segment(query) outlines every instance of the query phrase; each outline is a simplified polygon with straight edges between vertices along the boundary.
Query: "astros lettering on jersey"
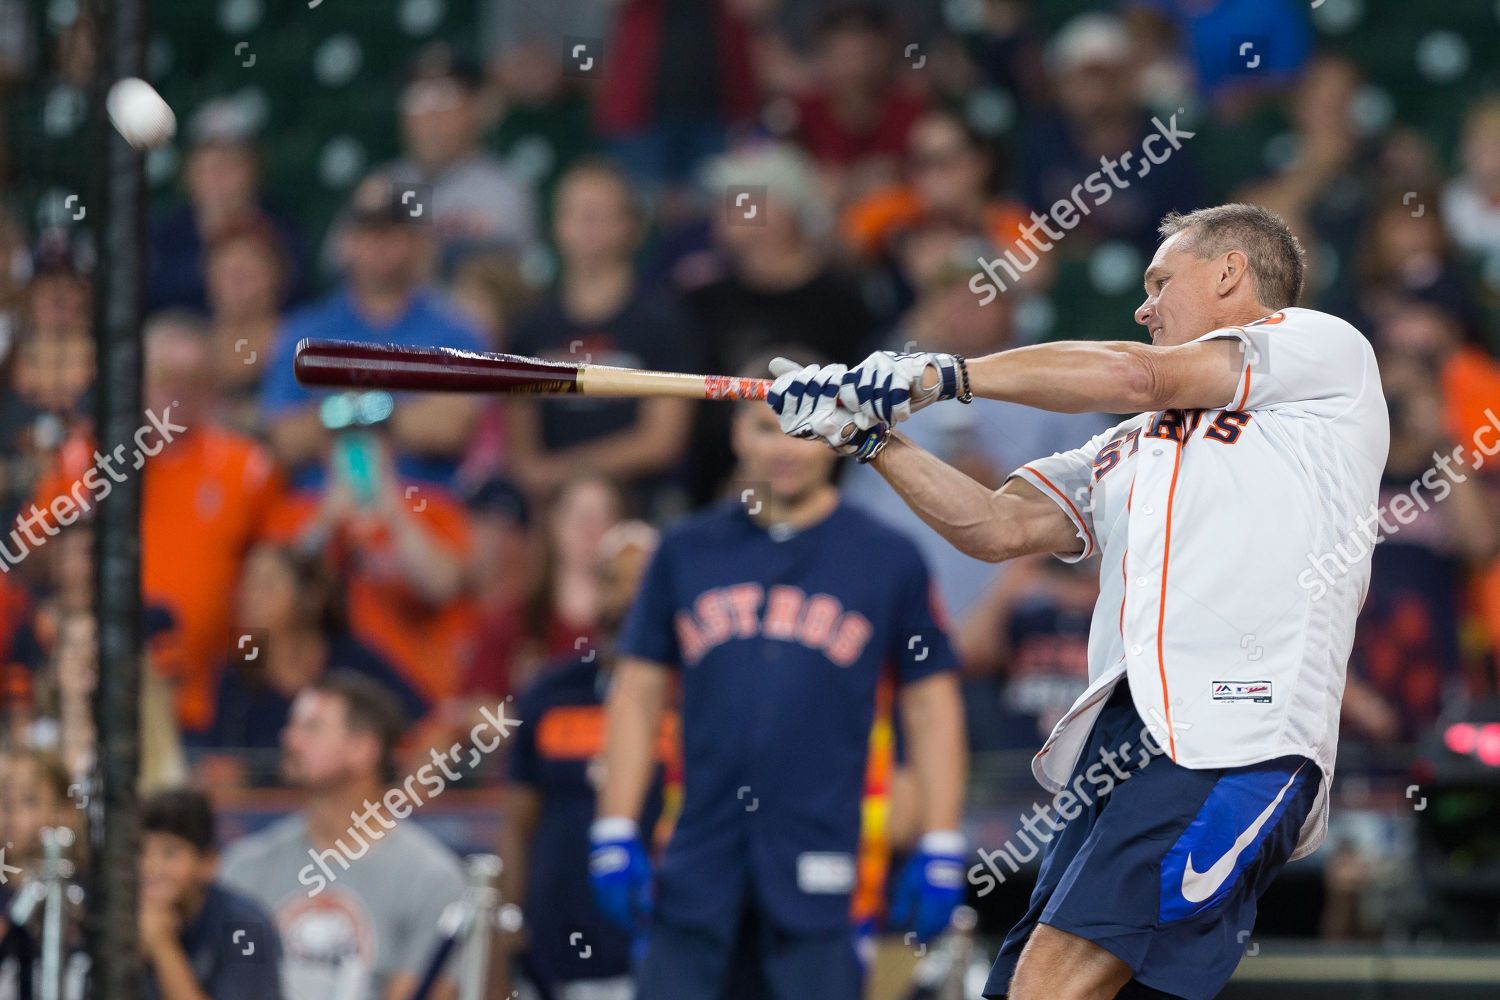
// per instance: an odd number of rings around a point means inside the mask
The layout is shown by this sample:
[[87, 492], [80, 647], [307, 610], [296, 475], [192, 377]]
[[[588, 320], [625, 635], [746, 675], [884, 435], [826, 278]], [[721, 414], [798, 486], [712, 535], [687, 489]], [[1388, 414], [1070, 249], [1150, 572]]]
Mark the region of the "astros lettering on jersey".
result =
[[1389, 422], [1373, 350], [1363, 334], [1342, 319], [1310, 309], [1289, 308], [1242, 327], [1214, 330], [1198, 340], [1233, 338], [1245, 345], [1234, 400], [1222, 409], [1169, 410], [1133, 416], [1074, 450], [1035, 461], [1013, 473], [1048, 495], [1073, 522], [1084, 549], [1069, 562], [1101, 553], [1101, 586], [1089, 639], [1089, 687], [1056, 726], [1032, 763], [1037, 780], [1054, 792], [1063, 790], [1100, 708], [1121, 676], [1127, 676], [1135, 706], [1153, 738], [1178, 764], [1192, 768], [1236, 767], [1297, 753], [1316, 761], [1325, 779], [1292, 858], [1311, 854], [1325, 835], [1345, 673], [1358, 613], [1368, 587], [1373, 545], [1318, 597], [1296, 582], [1310, 556], [1358, 534], [1355, 523], [1375, 508], [1389, 444]]

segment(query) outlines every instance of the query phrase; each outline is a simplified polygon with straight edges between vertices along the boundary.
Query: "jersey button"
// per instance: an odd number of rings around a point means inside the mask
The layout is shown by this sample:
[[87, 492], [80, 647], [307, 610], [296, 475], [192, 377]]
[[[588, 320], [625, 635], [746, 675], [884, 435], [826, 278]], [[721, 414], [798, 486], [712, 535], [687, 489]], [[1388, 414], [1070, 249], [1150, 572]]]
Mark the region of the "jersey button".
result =
[[1163, 452], [1162, 448], [1153, 448], [1152, 452], [1153, 456], [1160, 456]]
[[1150, 505], [1145, 505], [1142, 509], [1143, 514], [1148, 515], [1154, 514], [1154, 507]]
[[1138, 644], [1134, 644], [1130, 650], [1131, 654], [1137, 656], [1141, 655], [1142, 651], [1142, 646]]
[[1137, 585], [1141, 587], [1147, 586], [1149, 582], [1148, 577], [1142, 576], [1137, 578]]

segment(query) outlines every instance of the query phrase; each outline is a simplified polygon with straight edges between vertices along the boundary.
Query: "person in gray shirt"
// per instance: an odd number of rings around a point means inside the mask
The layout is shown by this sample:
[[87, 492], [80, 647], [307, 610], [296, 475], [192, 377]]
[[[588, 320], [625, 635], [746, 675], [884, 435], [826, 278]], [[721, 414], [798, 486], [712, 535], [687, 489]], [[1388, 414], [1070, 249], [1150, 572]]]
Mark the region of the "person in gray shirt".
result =
[[[408, 1000], [437, 945], [439, 919], [446, 907], [464, 894], [464, 876], [457, 856], [410, 818], [411, 809], [444, 790], [444, 770], [402, 785], [393, 784], [392, 753], [404, 725], [393, 697], [369, 678], [335, 671], [303, 690], [295, 699], [283, 738], [283, 778], [306, 796], [301, 811], [235, 843], [224, 854], [220, 879], [271, 912], [280, 931], [285, 1000]], [[456, 991], [452, 980], [444, 978], [431, 1000], [451, 1000]]]

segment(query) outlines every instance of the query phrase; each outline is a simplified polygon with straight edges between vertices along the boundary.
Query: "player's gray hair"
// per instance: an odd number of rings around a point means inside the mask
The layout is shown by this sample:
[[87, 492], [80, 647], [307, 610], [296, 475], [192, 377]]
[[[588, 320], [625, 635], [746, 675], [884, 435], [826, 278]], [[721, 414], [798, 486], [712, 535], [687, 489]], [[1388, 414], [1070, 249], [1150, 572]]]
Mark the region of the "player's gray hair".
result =
[[1212, 258], [1233, 248], [1245, 253], [1258, 300], [1272, 311], [1296, 305], [1303, 289], [1306, 269], [1306, 251], [1282, 218], [1268, 209], [1244, 203], [1230, 203], [1185, 214], [1173, 212], [1164, 217], [1158, 231], [1164, 240], [1186, 230], [1193, 230], [1184, 248], [1200, 259]]

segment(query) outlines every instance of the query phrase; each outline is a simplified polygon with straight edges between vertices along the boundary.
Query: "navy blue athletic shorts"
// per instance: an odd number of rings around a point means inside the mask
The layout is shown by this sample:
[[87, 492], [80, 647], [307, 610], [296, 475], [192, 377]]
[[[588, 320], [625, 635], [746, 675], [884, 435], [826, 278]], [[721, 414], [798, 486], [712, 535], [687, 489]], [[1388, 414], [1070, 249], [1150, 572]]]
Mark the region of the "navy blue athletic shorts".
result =
[[770, 923], [749, 906], [731, 940], [704, 929], [679, 927], [655, 920], [638, 980], [638, 1000], [808, 1000], [860, 1000], [863, 992], [863, 969], [857, 957], [853, 929], [842, 929], [816, 934], [791, 934]]
[[1004, 997], [1024, 945], [1038, 922], [1093, 941], [1128, 964], [1134, 976], [1120, 998], [1170, 997], [1207, 1000], [1223, 989], [1243, 954], [1255, 919], [1258, 899], [1289, 857], [1318, 792], [1322, 774], [1310, 759], [1293, 755], [1243, 767], [1198, 770], [1181, 767], [1165, 755], [1153, 754], [1123, 678], [1096, 720], [1069, 787], [1093, 791], [1102, 786], [1078, 784], [1078, 777], [1111, 754], [1124, 777], [1106, 794], [1090, 795], [1081, 811], [1058, 832], [1052, 830], [1027, 913], [1004, 940], [984, 990], [985, 998]]

